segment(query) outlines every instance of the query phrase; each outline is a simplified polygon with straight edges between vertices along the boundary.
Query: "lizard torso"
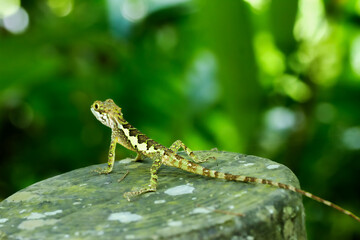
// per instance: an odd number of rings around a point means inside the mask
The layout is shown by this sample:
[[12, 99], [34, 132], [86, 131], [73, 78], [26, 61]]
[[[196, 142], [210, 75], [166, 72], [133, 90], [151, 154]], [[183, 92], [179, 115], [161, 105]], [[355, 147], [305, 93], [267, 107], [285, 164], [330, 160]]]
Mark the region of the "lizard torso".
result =
[[[101, 174], [107, 174], [111, 172], [114, 164], [116, 143], [118, 143], [131, 150], [137, 152], [137, 156], [135, 160], [140, 160], [145, 156], [151, 158], [153, 161], [150, 171], [151, 176], [149, 185], [132, 192], [127, 192], [123, 195], [129, 202], [131, 197], [133, 197], [148, 192], [156, 191], [158, 175], [157, 177], [157, 171], [162, 164], [179, 168], [186, 171], [209, 177], [241, 182], [250, 182], [269, 185], [299, 193], [333, 208], [355, 219], [360, 222], [360, 218], [349, 211], [342, 208], [335, 204], [310, 193], [286, 184], [276, 182], [266, 179], [257, 178], [248, 176], [236, 175], [220, 172], [203, 167], [198, 164], [209, 159], [200, 159], [187, 147], [179, 140], [176, 141], [168, 148], [151, 139], [127, 122], [124, 118], [120, 107], [117, 106], [111, 98], [103, 102], [99, 101], [95, 101], [91, 107], [91, 111], [100, 122], [112, 129], [111, 142], [109, 150], [108, 165], [106, 169], [97, 172]], [[187, 160], [176, 153], [179, 148], [183, 148], [188, 155], [192, 158], [192, 161]]]

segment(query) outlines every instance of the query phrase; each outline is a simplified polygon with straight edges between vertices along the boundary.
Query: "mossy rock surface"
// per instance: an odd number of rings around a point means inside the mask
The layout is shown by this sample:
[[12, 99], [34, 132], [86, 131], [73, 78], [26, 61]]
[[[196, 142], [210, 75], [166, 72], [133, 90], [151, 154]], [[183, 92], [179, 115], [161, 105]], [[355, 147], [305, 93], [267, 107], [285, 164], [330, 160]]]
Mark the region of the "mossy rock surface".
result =
[[[99, 175], [90, 171], [107, 164], [90, 166], [50, 178], [32, 185], [12, 195], [0, 203], [0, 239], [248, 239], [306, 239], [304, 220], [304, 211], [300, 194], [260, 184], [241, 183], [209, 178], [189, 173], [173, 167], [162, 166], [159, 172], [158, 190], [154, 193], [148, 193], [135, 198], [130, 203], [123, 197], [123, 193], [137, 187], [147, 185], [149, 180], [150, 158], [138, 163], [129, 159], [116, 161], [113, 173], [106, 175]], [[203, 151], [195, 153], [201, 156], [215, 156], [217, 160], [211, 160], [201, 165], [219, 171], [269, 179], [299, 187], [298, 180], [290, 170], [281, 164], [259, 157], [227, 152]], [[129, 175], [119, 183], [118, 181], [128, 169]]]

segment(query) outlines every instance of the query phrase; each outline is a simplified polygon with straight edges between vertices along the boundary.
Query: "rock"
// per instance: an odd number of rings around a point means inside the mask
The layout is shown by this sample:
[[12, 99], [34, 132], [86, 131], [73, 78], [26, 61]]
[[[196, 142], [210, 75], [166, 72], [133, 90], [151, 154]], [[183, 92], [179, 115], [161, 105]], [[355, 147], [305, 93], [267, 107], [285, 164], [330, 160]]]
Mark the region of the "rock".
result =
[[[306, 239], [304, 212], [301, 195], [287, 190], [260, 184], [233, 182], [196, 175], [172, 167], [162, 166], [160, 170], [157, 192], [145, 194], [134, 198], [129, 202], [123, 197], [123, 193], [148, 184], [149, 180], [150, 159], [140, 162], [125, 159], [116, 162], [113, 172], [107, 175], [99, 175], [91, 171], [106, 164], [90, 166], [50, 178], [32, 185], [12, 195], [0, 203], [0, 239], [197, 239]], [[195, 153], [201, 156], [215, 156], [217, 160], [211, 160], [201, 165], [219, 171], [269, 179], [299, 187], [298, 180], [290, 170], [281, 164], [259, 157], [227, 152], [203, 151]], [[129, 173], [121, 182], [117, 182], [128, 169]]]

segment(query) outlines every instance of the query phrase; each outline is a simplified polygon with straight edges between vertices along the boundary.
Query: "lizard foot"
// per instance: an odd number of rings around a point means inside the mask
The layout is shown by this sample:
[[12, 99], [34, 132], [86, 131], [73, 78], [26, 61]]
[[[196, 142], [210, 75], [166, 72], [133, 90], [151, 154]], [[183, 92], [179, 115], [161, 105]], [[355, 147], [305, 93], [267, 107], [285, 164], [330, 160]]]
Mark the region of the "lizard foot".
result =
[[129, 192], [125, 192], [123, 196], [129, 201], [131, 201], [131, 198], [142, 194], [148, 192], [155, 192], [156, 190], [156, 188], [151, 186], [147, 186], [143, 188], [138, 189], [140, 190]]
[[100, 174], [109, 174], [112, 170], [113, 169], [103, 168], [97, 168], [97, 169], [90, 171], [93, 172]]

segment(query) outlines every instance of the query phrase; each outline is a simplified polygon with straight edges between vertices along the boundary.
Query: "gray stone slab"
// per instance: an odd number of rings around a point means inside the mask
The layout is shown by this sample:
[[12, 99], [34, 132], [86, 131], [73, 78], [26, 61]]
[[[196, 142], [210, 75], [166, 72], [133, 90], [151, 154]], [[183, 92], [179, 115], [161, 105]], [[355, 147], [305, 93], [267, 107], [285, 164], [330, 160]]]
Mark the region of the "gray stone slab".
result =
[[[34, 184], [12, 195], [0, 203], [0, 239], [247, 239], [306, 239], [304, 212], [301, 195], [286, 190], [259, 184], [235, 182], [209, 178], [185, 172], [172, 167], [162, 166], [159, 175], [159, 183], [157, 192], [144, 194], [129, 202], [122, 196], [124, 192], [148, 184], [151, 160], [147, 159], [142, 162], [134, 162], [128, 159], [115, 162], [114, 171], [108, 175], [99, 175], [90, 171], [107, 164], [90, 166], [53, 177]], [[287, 167], [264, 158], [227, 152], [202, 151], [195, 153], [201, 156], [214, 155], [217, 159], [201, 164], [209, 168], [225, 172], [264, 178], [299, 187], [298, 179]], [[122, 182], [117, 182], [128, 169], [129, 174]]]

